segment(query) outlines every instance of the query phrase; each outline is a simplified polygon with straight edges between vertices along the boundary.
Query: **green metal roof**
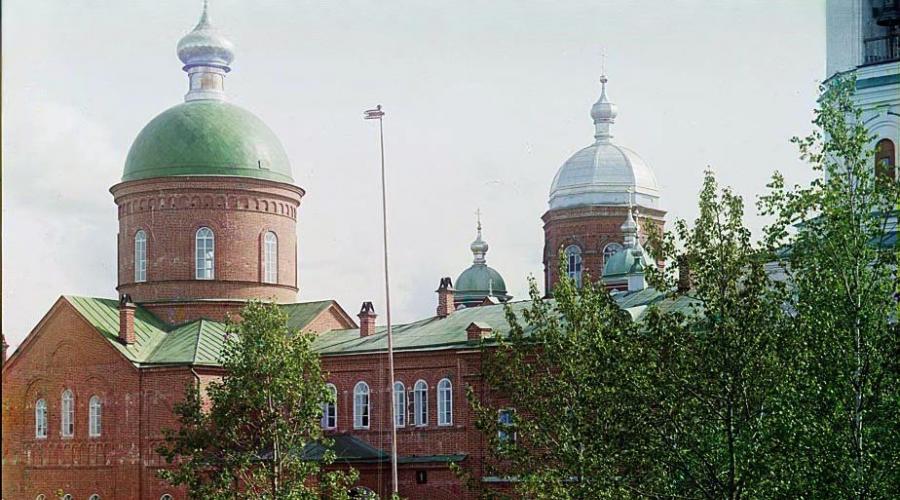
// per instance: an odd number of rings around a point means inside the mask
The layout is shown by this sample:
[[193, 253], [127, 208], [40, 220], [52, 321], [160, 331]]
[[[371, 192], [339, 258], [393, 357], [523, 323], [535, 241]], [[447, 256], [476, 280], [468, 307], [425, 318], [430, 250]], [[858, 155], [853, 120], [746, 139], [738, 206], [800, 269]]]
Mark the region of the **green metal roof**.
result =
[[[226, 328], [224, 323], [203, 319], [176, 326], [168, 326], [139, 305], [135, 312], [136, 342], [128, 346], [118, 340], [119, 317], [118, 301], [110, 299], [66, 296], [67, 300], [117, 349], [136, 365], [180, 364], [206, 366], [220, 366], [219, 356], [224, 345]], [[477, 343], [468, 340], [467, 327], [473, 323], [504, 335], [510, 333], [503, 303], [460, 309], [444, 318], [432, 317], [393, 327], [394, 351], [424, 351], [473, 346]], [[371, 336], [360, 337], [358, 329], [341, 329], [319, 333], [312, 348], [323, 355], [343, 355], [382, 352], [387, 349], [386, 327], [382, 326]], [[690, 314], [697, 301], [687, 296], [669, 297], [653, 288], [634, 292], [615, 293], [614, 297], [618, 304], [631, 315], [635, 321], [641, 321], [649, 306], [654, 305], [664, 310], [679, 310]], [[335, 302], [329, 300], [281, 305], [289, 316], [288, 325], [297, 329], [306, 328], [315, 318]], [[507, 304], [518, 318], [522, 318], [523, 311], [531, 306], [531, 301], [524, 300]]]
[[122, 181], [171, 176], [231, 176], [248, 177], [293, 183], [289, 160], [278, 138], [264, 122], [248, 111], [227, 102], [214, 100], [199, 100], [179, 104], [165, 111], [150, 121], [138, 135], [127, 156]]
[[[226, 328], [225, 323], [204, 319], [200, 319], [179, 325], [167, 325], [144, 308], [137, 306], [135, 312], [135, 344], [124, 344], [118, 339], [119, 323], [118, 301], [110, 299], [70, 296], [65, 296], [66, 300], [100, 333], [118, 350], [135, 365], [183, 364], [207, 366], [220, 366], [219, 357], [224, 344]], [[282, 305], [289, 317], [288, 323], [291, 328], [303, 329], [334, 302], [330, 300]]]

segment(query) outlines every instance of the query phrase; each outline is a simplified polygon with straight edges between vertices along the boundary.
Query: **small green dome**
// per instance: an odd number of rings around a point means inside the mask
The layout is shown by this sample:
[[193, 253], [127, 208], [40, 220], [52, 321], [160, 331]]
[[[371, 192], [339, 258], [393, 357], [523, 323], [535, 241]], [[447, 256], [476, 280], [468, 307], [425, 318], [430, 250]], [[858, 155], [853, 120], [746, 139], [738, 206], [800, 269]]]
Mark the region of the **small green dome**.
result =
[[610, 257], [606, 262], [604, 266], [602, 278], [605, 279], [622, 278], [632, 274], [642, 273], [644, 268], [649, 267], [653, 264], [642, 248], [638, 253], [632, 248], [625, 248]]
[[474, 264], [461, 273], [457, 279], [455, 285], [454, 297], [457, 302], [466, 304], [471, 303], [475, 304], [479, 303], [487, 297], [492, 297], [504, 303], [512, 297], [507, 294], [505, 282], [499, 272], [484, 264]]
[[171, 176], [239, 176], [293, 183], [290, 164], [281, 142], [262, 120], [244, 109], [221, 100], [195, 100], [174, 106], [151, 120], [137, 136], [127, 156], [122, 180], [126, 181]]

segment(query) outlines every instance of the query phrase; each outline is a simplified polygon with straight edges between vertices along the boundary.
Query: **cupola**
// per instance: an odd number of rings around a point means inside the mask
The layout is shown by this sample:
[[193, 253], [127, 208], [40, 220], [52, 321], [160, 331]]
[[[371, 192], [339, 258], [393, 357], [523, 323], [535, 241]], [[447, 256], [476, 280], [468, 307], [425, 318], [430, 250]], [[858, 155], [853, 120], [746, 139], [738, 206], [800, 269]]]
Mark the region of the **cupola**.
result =
[[507, 292], [505, 282], [499, 272], [488, 266], [486, 262], [486, 254], [490, 246], [482, 237], [482, 228], [479, 211], [477, 226], [477, 236], [470, 246], [473, 256], [473, 264], [458, 276], [454, 296], [456, 306], [467, 307], [477, 306], [483, 304], [486, 298], [493, 298], [500, 302], [505, 302], [512, 298]]

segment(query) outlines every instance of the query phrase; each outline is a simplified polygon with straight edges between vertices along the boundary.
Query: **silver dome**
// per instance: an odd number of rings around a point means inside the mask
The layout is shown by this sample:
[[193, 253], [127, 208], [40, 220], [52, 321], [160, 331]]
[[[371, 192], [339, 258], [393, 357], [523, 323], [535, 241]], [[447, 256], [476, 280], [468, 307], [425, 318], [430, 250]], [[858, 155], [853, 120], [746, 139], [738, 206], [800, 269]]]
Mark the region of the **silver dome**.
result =
[[229, 66], [234, 59], [234, 44], [210, 23], [208, 12], [208, 2], [204, 1], [201, 17], [196, 27], [179, 41], [177, 47], [177, 55], [187, 69], [193, 66], [207, 66], [218, 67], [226, 71], [230, 70]]
[[595, 143], [573, 154], [561, 167], [554, 178], [550, 192], [549, 209], [557, 209], [588, 205], [627, 205], [633, 195], [635, 205], [659, 209], [659, 187], [653, 171], [638, 154], [611, 141], [610, 126], [616, 120], [617, 108], [606, 96], [606, 77], [601, 77], [602, 91], [600, 98], [592, 107], [591, 114], [595, 124]]

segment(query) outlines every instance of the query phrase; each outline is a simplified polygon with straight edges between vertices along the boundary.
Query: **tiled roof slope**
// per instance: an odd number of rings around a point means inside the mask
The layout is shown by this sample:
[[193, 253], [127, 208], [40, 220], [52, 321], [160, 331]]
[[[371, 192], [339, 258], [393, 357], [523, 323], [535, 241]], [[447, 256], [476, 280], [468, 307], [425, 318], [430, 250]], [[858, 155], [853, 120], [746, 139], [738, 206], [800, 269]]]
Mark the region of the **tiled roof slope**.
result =
[[[139, 305], [135, 311], [135, 343], [126, 345], [118, 340], [119, 320], [118, 302], [113, 299], [71, 296], [65, 296], [66, 300], [101, 334], [132, 363], [138, 366], [172, 364], [220, 366], [219, 356], [224, 343], [225, 323], [202, 319], [170, 327]], [[288, 323], [292, 328], [303, 329], [335, 302], [330, 300], [290, 304], [282, 305], [289, 318]]]
[[[136, 342], [128, 346], [118, 340], [119, 315], [116, 300], [67, 296], [67, 300], [117, 349], [136, 365], [143, 366], [170, 364], [209, 366], [220, 366], [219, 355], [224, 345], [225, 323], [202, 319], [172, 327], [168, 326], [140, 306], [135, 311]], [[504, 305], [499, 304], [461, 309], [444, 318], [432, 317], [393, 327], [395, 351], [427, 351], [469, 345], [466, 329], [471, 323], [487, 326], [502, 335], [508, 334], [509, 326], [506, 319]], [[331, 330], [318, 335], [312, 347], [322, 355], [344, 355], [383, 351], [387, 349], [386, 327], [381, 325], [373, 335], [361, 337], [358, 329]], [[636, 292], [615, 294], [615, 300], [637, 321], [641, 321], [648, 307], [655, 304], [663, 310], [681, 310], [687, 312], [694, 300], [684, 296], [672, 299], [652, 288]], [[307, 303], [286, 304], [282, 306], [289, 317], [289, 327], [303, 329], [335, 302], [327, 300]], [[507, 304], [518, 317], [531, 305], [530, 301], [520, 301]]]

